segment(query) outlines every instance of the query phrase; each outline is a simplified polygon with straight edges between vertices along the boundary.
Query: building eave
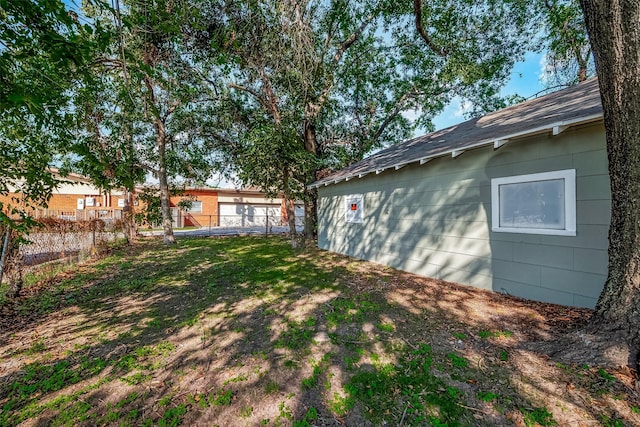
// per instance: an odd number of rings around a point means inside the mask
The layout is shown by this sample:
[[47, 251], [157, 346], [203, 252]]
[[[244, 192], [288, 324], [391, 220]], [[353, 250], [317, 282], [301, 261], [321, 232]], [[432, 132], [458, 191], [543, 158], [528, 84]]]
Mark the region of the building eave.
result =
[[331, 176], [313, 183], [306, 187], [310, 190], [333, 184], [337, 184], [343, 181], [348, 181], [354, 178], [361, 178], [373, 172], [379, 174], [389, 170], [396, 171], [405, 166], [416, 163], [422, 165], [436, 158], [451, 156], [454, 159], [466, 151], [489, 146], [493, 146], [494, 149], [498, 149], [506, 144], [510, 144], [529, 137], [549, 133], [554, 136], [558, 135], [562, 132], [572, 127], [599, 122], [603, 120], [603, 115], [601, 111], [600, 113], [592, 114], [567, 120], [563, 120], [542, 126], [531, 128], [521, 131], [485, 139], [456, 148], [442, 151], [435, 154], [420, 157], [382, 167], [373, 167], [369, 170], [358, 170], [354, 172], [337, 177]]

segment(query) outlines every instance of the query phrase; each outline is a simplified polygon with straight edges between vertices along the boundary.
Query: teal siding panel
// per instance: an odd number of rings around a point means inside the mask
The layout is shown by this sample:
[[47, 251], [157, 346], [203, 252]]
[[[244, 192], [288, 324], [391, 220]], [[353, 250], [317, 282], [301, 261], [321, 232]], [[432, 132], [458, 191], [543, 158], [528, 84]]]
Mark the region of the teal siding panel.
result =
[[574, 262], [573, 269], [577, 271], [599, 274], [605, 276], [607, 272], [608, 254], [606, 250], [600, 250], [580, 248], [574, 248]]
[[513, 260], [520, 263], [532, 264], [557, 268], [572, 269], [574, 265], [574, 257], [573, 248], [566, 248], [555, 246], [536, 244], [514, 243], [513, 248]]
[[[593, 308], [606, 276], [606, 256], [610, 201], [603, 128], [599, 125], [565, 131], [557, 136], [543, 135], [509, 143], [496, 151], [488, 147], [468, 151], [458, 158], [442, 157], [422, 165], [408, 165], [397, 171], [391, 170], [318, 188], [318, 244], [320, 248], [383, 264], [418, 274], [542, 301]], [[553, 236], [517, 233], [497, 233], [491, 231], [491, 178], [566, 169], [576, 168], [577, 212], [577, 236]], [[345, 196], [354, 194], [363, 194], [364, 223], [346, 223], [345, 218]]]

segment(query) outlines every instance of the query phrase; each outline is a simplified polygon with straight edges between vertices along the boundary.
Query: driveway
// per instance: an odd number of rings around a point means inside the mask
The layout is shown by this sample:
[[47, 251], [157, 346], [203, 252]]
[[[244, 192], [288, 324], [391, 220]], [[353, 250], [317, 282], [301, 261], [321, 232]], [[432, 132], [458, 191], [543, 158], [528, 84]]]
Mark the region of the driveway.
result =
[[[222, 236], [245, 235], [256, 235], [265, 234], [266, 231], [264, 226], [255, 226], [253, 227], [205, 227], [190, 229], [174, 229], [174, 235], [177, 236]], [[283, 234], [289, 232], [289, 226], [271, 226], [267, 234]], [[161, 236], [164, 232], [161, 230], [154, 230], [152, 231], [141, 231], [141, 234], [147, 236]], [[302, 232], [305, 229], [301, 226], [296, 228], [298, 232]]]

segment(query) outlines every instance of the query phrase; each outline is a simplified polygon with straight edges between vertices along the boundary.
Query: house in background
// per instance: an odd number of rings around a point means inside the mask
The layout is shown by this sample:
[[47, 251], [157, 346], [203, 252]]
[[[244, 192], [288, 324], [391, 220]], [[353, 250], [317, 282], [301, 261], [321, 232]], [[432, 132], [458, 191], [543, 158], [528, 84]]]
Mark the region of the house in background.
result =
[[[257, 190], [249, 189], [227, 189], [200, 187], [185, 188], [183, 194], [171, 198], [172, 210], [175, 224], [179, 227], [193, 226], [198, 227], [240, 227], [263, 226], [267, 224], [279, 226], [287, 224], [287, 217], [283, 199], [279, 197], [275, 198], [269, 198], [263, 193]], [[302, 205], [296, 205], [296, 221], [301, 222], [304, 217], [304, 211]], [[188, 200], [191, 204], [191, 208], [183, 210], [177, 207], [180, 200]]]
[[399, 143], [312, 184], [318, 191], [318, 244], [320, 248], [383, 264], [422, 275], [536, 300], [583, 307], [594, 307], [606, 279], [608, 234], [610, 218], [610, 192], [602, 110], [597, 80], [593, 79], [579, 85], [532, 100], [432, 133]]
[[[252, 189], [239, 190], [202, 187], [185, 188], [182, 195], [170, 199], [174, 227], [245, 227], [270, 225], [277, 226], [287, 224], [286, 210], [282, 198], [267, 198], [262, 192]], [[74, 221], [79, 220], [101, 219], [107, 221], [121, 220], [127, 197], [135, 212], [143, 207], [138, 201], [135, 193], [127, 195], [125, 191], [117, 189], [106, 192], [94, 186], [89, 178], [73, 173], [62, 178], [54, 168], [53, 175], [62, 183], [55, 189], [47, 207], [26, 208], [34, 218], [50, 217]], [[15, 188], [7, 196], [0, 196], [0, 202], [4, 203], [5, 209], [9, 205], [24, 207], [24, 203], [20, 201], [22, 196]], [[304, 210], [302, 205], [296, 205], [296, 221], [301, 225], [304, 218]], [[191, 200], [191, 208], [183, 210], [177, 204], [183, 199]]]
[[[128, 197], [131, 203], [136, 203], [133, 195], [127, 195], [125, 191], [121, 189], [106, 191], [101, 190], [91, 183], [90, 179], [81, 175], [72, 173], [64, 177], [60, 176], [57, 169], [51, 169], [54, 178], [61, 181], [60, 185], [55, 189], [46, 207], [25, 208], [33, 217], [38, 218], [51, 217], [75, 221], [82, 220], [100, 219], [110, 221], [121, 219], [126, 200]], [[15, 187], [7, 196], [0, 196], [0, 201], [5, 207], [11, 205], [24, 208], [21, 195]]]

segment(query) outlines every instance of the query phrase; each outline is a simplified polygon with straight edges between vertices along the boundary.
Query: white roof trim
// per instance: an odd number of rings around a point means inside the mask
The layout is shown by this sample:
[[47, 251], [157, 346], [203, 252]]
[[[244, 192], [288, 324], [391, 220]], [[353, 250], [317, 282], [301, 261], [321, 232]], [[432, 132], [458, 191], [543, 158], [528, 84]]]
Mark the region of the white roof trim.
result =
[[554, 126], [552, 132], [552, 133], [554, 136], [558, 135], [565, 130], [569, 128], [568, 124], [563, 126]]
[[[526, 137], [551, 131], [554, 136], [570, 127], [592, 122], [603, 118], [603, 113], [598, 113], [592, 115], [580, 117], [574, 119], [557, 122], [552, 124], [533, 128], [528, 130], [506, 135], [499, 138], [485, 139], [473, 144], [439, 153], [396, 165], [391, 167], [395, 167], [396, 170], [405, 165], [418, 162], [422, 165], [435, 158], [451, 155], [454, 158], [460, 155], [465, 151], [489, 145], [493, 145], [495, 149], [514, 139]], [[322, 185], [326, 186], [346, 179], [343, 177], [332, 181], [328, 181], [318, 184], [312, 184], [307, 187], [310, 189], [317, 188]], [[357, 176], [361, 178], [371, 172], [364, 172], [357, 174], [347, 176], [349, 177]], [[390, 167], [377, 168], [374, 173], [379, 174]]]
[[[499, 140], [511, 140], [517, 138], [521, 138], [543, 133], [550, 131], [553, 131], [554, 128], [563, 126], [567, 128], [569, 127], [594, 121], [603, 117], [602, 113], [592, 115], [555, 123], [550, 125], [542, 126], [519, 132], [503, 136]], [[485, 139], [473, 144], [460, 148], [451, 150], [444, 153], [433, 156], [431, 157], [438, 157], [451, 154], [457, 151], [465, 151], [471, 149], [477, 148], [494, 143], [495, 139]]]
[[507, 139], [498, 139], [493, 142], [494, 147], [494, 151], [496, 149], [498, 149], [510, 141]]

